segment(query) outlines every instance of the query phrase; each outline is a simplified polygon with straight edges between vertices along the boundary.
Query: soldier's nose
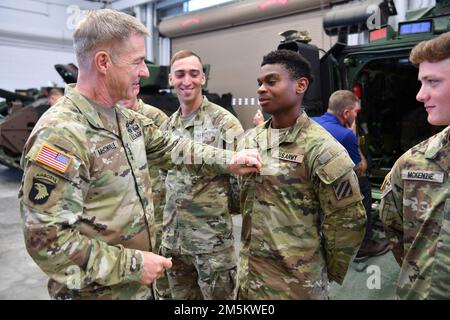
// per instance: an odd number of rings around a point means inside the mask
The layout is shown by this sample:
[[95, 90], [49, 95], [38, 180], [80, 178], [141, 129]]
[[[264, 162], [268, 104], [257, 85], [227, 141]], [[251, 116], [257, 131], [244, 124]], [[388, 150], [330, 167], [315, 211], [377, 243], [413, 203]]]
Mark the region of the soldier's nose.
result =
[[428, 95], [423, 87], [424, 86], [422, 86], [416, 96], [416, 100], [421, 102], [425, 102], [428, 99], [429, 95]]

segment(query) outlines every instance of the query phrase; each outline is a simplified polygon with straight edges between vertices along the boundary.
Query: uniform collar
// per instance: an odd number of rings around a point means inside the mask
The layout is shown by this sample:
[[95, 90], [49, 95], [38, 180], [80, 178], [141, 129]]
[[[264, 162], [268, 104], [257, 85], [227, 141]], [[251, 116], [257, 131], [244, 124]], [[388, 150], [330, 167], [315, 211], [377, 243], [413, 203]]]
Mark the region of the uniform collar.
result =
[[[74, 88], [76, 84], [68, 84], [65, 88], [65, 96], [73, 102], [78, 109], [84, 116], [92, 126], [101, 129], [105, 129], [105, 126], [101, 120], [99, 116], [97, 111], [89, 100], [78, 91]], [[117, 113], [121, 113], [128, 118], [127, 114], [123, 113], [124, 108], [117, 107], [117, 105], [114, 107]]]
[[[302, 110], [300, 115], [297, 119], [296, 122], [289, 130], [285, 135], [283, 135], [279, 141], [271, 141], [275, 144], [287, 143], [291, 143], [295, 142], [301, 130], [308, 124], [310, 120], [306, 113]], [[259, 139], [267, 139], [266, 135], [270, 127], [272, 122], [272, 118], [271, 118], [259, 126], [255, 128], [256, 134], [255, 132], [254, 140], [260, 145], [262, 144], [258, 143]], [[266, 147], [271, 148], [276, 147], [276, 145], [269, 145]]]
[[[204, 95], [203, 98], [202, 103], [199, 108], [200, 109], [197, 109], [195, 117], [186, 125], [185, 129], [187, 129], [195, 124], [204, 124], [205, 118], [205, 114], [207, 114], [211, 103], [208, 100]], [[173, 114], [173, 119], [171, 122], [171, 127], [173, 128], [182, 126], [181, 113], [181, 107], [179, 107], [177, 111]]]
[[137, 112], [142, 114], [143, 113], [144, 103], [142, 99], [137, 99], [137, 104], [136, 102], [137, 106], [136, 111]]
[[[309, 119], [305, 112], [303, 110], [297, 119], [296, 122], [284, 136], [284, 138], [282, 142], [290, 142], [288, 143], [294, 142], [297, 136], [300, 131], [309, 120]], [[270, 128], [272, 122], [272, 118], [270, 118], [270, 119], [266, 121], [261, 125], [255, 128], [256, 132], [255, 138], [266, 130]]]
[[425, 151], [425, 157], [429, 159], [434, 159], [439, 152], [450, 143], [449, 141], [450, 135], [450, 126], [447, 126], [446, 128], [439, 133], [433, 137], [431, 138]]

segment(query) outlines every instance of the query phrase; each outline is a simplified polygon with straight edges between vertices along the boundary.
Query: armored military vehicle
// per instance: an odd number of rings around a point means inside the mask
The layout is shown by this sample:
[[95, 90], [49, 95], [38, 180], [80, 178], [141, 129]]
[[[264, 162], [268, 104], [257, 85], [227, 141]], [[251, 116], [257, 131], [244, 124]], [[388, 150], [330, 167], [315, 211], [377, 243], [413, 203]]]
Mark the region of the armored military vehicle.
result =
[[[48, 95], [52, 87], [43, 87], [39, 89], [14, 90], [15, 92], [0, 89], [0, 96], [6, 100], [0, 103], [0, 163], [13, 168], [20, 168], [20, 160], [24, 145], [33, 128], [42, 114], [50, 107], [48, 100]], [[140, 96], [147, 103], [159, 108], [169, 115], [176, 111], [179, 105], [177, 97], [170, 92], [170, 88], [168, 81], [169, 66], [161, 66], [147, 63], [150, 73], [150, 77], [146, 79], [142, 79]], [[73, 63], [67, 64], [59, 64], [55, 65], [55, 69], [61, 76], [66, 83], [75, 83], [77, 79], [78, 69]], [[209, 100], [222, 106], [233, 113], [231, 94], [225, 94], [221, 96], [207, 91], [207, 84], [205, 84], [203, 93]], [[205, 64], [204, 70], [207, 80], [209, 75], [210, 66]]]
[[[330, 94], [336, 90], [343, 89], [351, 90], [360, 97], [362, 110], [357, 120], [361, 147], [370, 162], [371, 171], [372, 195], [375, 200], [380, 199], [379, 186], [397, 158], [412, 146], [438, 132], [444, 128], [428, 125], [427, 114], [422, 103], [417, 102], [415, 98], [420, 86], [417, 67], [411, 64], [408, 58], [411, 49], [419, 42], [430, 39], [450, 30], [450, 0], [437, 0], [435, 6], [422, 8], [413, 12], [407, 12], [406, 20], [398, 24], [397, 31], [387, 23], [389, 16], [397, 14], [393, 1], [375, 1], [351, 3], [334, 7], [324, 18], [323, 25], [326, 33], [331, 36], [337, 36], [337, 43], [328, 51], [319, 58], [320, 50], [315, 46], [308, 44], [308, 39], [292, 30], [282, 34], [285, 38], [278, 47], [299, 51], [310, 61], [315, 80], [305, 98], [306, 110], [309, 115], [320, 115], [325, 112]], [[368, 33], [368, 43], [352, 46], [347, 44], [348, 34], [365, 31]], [[368, 21], [373, 13], [368, 8], [377, 4], [379, 26], [368, 30]]]
[[12, 92], [0, 89], [0, 97], [7, 99], [0, 103], [0, 163], [10, 167], [19, 168], [19, 162], [23, 147], [31, 131], [39, 118], [50, 106], [47, 97], [50, 88], [20, 90]]

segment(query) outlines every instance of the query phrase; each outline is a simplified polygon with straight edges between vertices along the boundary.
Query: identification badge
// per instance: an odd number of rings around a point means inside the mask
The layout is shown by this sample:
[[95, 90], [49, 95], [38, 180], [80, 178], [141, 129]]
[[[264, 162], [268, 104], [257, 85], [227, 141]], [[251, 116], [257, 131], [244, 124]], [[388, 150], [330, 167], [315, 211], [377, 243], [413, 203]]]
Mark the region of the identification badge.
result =
[[118, 147], [115, 141], [114, 141], [107, 144], [96, 149], [95, 152], [98, 156], [100, 156], [106, 153], [111, 150], [115, 149], [119, 148]]
[[424, 181], [438, 183], [443, 183], [444, 179], [444, 174], [443, 172], [433, 171], [426, 171], [406, 170], [402, 170], [402, 179], [405, 180], [409, 180]]
[[38, 162], [54, 169], [62, 173], [66, 172], [72, 160], [72, 157], [44, 143], [41, 147], [34, 160]]
[[272, 155], [272, 157], [283, 160], [288, 161], [299, 163], [302, 163], [304, 156], [305, 155], [299, 154], [289, 153], [280, 151], [278, 154], [279, 155]]

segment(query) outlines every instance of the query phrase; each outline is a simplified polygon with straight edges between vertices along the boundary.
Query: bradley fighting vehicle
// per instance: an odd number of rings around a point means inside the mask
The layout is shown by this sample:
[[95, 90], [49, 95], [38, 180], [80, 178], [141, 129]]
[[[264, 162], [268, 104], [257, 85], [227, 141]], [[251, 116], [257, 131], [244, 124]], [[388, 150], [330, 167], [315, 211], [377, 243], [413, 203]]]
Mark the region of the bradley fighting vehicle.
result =
[[[35, 124], [42, 115], [50, 106], [48, 102], [48, 96], [49, 92], [52, 87], [43, 87], [39, 91], [38, 89], [16, 90], [12, 92], [6, 90], [0, 89], [0, 96], [6, 100], [0, 103], [0, 163], [10, 167], [20, 169], [20, 160], [23, 148]], [[151, 75], [146, 79], [142, 79], [141, 86], [140, 96], [145, 102], [161, 109], [168, 115], [170, 115], [177, 110], [179, 105], [178, 98], [169, 91], [168, 75], [169, 71], [169, 66], [162, 66], [146, 63]], [[77, 79], [78, 69], [73, 63], [67, 64], [59, 64], [55, 65], [55, 69], [61, 76], [65, 83], [75, 83]], [[232, 99], [231, 93], [220, 96], [214, 93], [210, 93], [206, 90], [207, 82], [204, 87], [203, 93], [209, 100], [222, 106], [234, 114], [235, 113], [231, 105]], [[205, 64], [203, 67], [207, 80], [209, 74], [210, 66]]]
[[[412, 48], [421, 41], [430, 39], [450, 30], [450, 0], [437, 0], [435, 6], [422, 8], [413, 12], [407, 12], [406, 21], [400, 22], [396, 31], [387, 23], [389, 15], [396, 15], [396, 8], [392, 0], [375, 0], [363, 2], [351, 3], [336, 6], [325, 15], [323, 25], [328, 36], [337, 36], [337, 43], [319, 58], [319, 48], [309, 44], [308, 34], [291, 30], [280, 34], [286, 38], [279, 43], [278, 49], [288, 49], [300, 52], [311, 64], [314, 80], [305, 97], [305, 110], [310, 116], [321, 115], [326, 111], [328, 99], [332, 92], [341, 89], [352, 90], [361, 100], [362, 110], [357, 119], [358, 131], [360, 146], [369, 163], [373, 197], [375, 209], [380, 198], [380, 186], [384, 178], [400, 155], [416, 144], [444, 128], [428, 125], [427, 114], [422, 103], [417, 102], [415, 98], [420, 86], [418, 79], [418, 68], [409, 62], [409, 54]], [[368, 43], [351, 46], [347, 44], [348, 34], [359, 33], [365, 30], [368, 34]], [[370, 6], [378, 8], [379, 27], [368, 30], [368, 22], [371, 14]]]
[[[0, 97], [6, 100], [0, 103], [0, 163], [7, 166], [20, 169], [20, 160], [24, 145], [34, 126], [40, 117], [50, 106], [48, 102], [48, 95], [52, 87], [42, 87], [39, 91], [38, 89], [16, 90], [12, 92], [0, 89]], [[148, 62], [147, 66], [150, 72], [150, 76], [146, 79], [142, 79], [141, 84], [140, 97], [147, 103], [159, 108], [169, 115], [176, 111], [179, 105], [177, 97], [169, 91], [170, 88], [168, 82], [169, 66], [161, 66], [152, 64]], [[204, 86], [203, 93], [209, 100], [222, 106], [234, 114], [232, 106], [232, 94], [225, 94], [221, 96], [207, 91], [207, 81]], [[54, 67], [63, 79], [65, 83], [75, 83], [77, 79], [78, 70], [76, 66], [71, 64], [58, 64]], [[203, 65], [206, 78], [208, 80], [210, 65]]]

